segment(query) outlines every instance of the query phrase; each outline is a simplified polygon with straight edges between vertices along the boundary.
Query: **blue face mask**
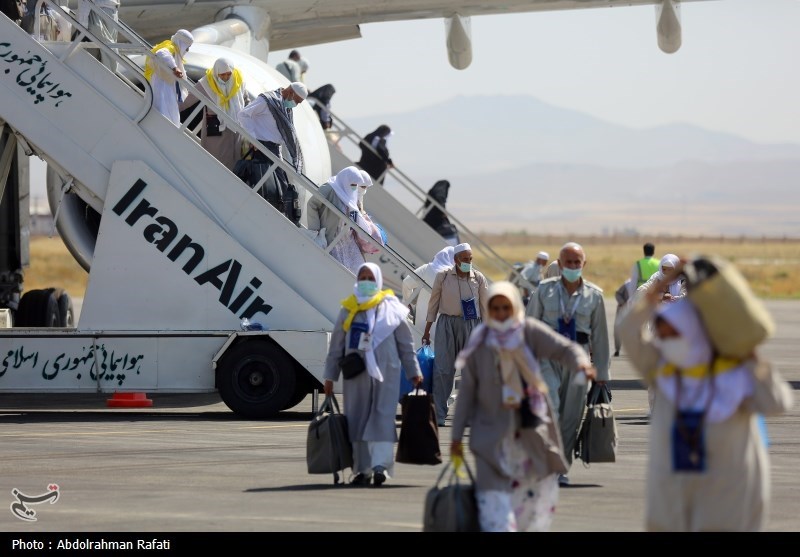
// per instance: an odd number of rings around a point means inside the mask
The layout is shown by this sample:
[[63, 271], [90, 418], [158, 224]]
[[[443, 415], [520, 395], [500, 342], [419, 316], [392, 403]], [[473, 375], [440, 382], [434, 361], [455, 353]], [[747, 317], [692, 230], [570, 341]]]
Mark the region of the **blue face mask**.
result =
[[581, 277], [582, 269], [576, 269], [562, 268], [561, 271], [562, 276], [570, 283], [578, 281]]
[[471, 271], [472, 267], [472, 263], [463, 263], [463, 262], [459, 264], [459, 268], [461, 272], [467, 273]]
[[358, 281], [356, 287], [358, 292], [360, 296], [365, 297], [374, 297], [379, 291], [377, 283], [373, 281], [366, 280], [362, 281]]
[[283, 106], [288, 109], [292, 109], [296, 106], [296, 102], [293, 100], [287, 99], [283, 99]]

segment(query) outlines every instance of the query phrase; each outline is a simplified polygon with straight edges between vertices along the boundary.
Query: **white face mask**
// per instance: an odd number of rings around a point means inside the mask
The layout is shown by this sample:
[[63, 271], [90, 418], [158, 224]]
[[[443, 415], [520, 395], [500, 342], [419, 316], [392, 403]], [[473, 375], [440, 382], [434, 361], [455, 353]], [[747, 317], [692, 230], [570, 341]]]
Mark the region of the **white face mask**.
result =
[[498, 332], [505, 332], [509, 330], [515, 326], [515, 321], [513, 318], [509, 318], [504, 321], [499, 321], [488, 317], [487, 322], [487, 326], [494, 330]]
[[673, 337], [662, 339], [658, 337], [654, 338], [654, 344], [659, 350], [664, 359], [668, 362], [683, 369], [691, 366], [689, 359], [691, 355], [691, 340], [685, 337], [681, 336], [679, 337]]
[[364, 188], [359, 187], [358, 190], [358, 200], [359, 202], [363, 202], [364, 197], [367, 190]]

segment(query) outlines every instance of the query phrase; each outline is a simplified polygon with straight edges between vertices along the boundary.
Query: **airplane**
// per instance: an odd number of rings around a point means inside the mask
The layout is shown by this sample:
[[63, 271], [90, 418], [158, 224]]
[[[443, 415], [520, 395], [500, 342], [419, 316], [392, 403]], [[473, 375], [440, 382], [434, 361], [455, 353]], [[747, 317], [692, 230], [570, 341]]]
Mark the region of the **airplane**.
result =
[[[359, 0], [257, 0], [247, 3], [207, 0], [185, 2], [166, 0], [122, 0], [118, 16], [146, 40], [156, 43], [171, 35], [179, 28], [191, 29], [197, 43], [219, 46], [215, 53], [231, 52], [244, 53], [266, 62], [271, 51], [307, 46], [361, 37], [360, 24], [430, 18], [443, 18], [446, 22], [446, 45], [450, 64], [459, 71], [468, 68], [472, 60], [471, 17], [484, 15], [646, 5], [655, 5], [657, 43], [664, 53], [675, 53], [681, 46], [680, 0], [492, 0], [476, 5], [460, 0], [398, 0], [379, 2]], [[20, 257], [27, 253], [26, 239], [28, 234], [15, 224], [13, 204], [7, 203], [0, 211], [8, 217], [3, 219], [6, 237], [14, 240], [11, 246], [0, 246], [4, 257], [0, 258], [0, 276], [5, 277], [0, 288], [0, 303], [16, 308], [14, 292], [21, 292], [22, 268]], [[68, 219], [63, 219], [59, 230], [63, 235], [84, 238], [71, 251], [84, 267], [89, 268], [85, 237], [93, 237], [94, 231], [71, 233]], [[213, 60], [206, 56], [194, 68], [192, 77], [197, 79]], [[60, 1], [75, 13], [80, 0]], [[11, 169], [0, 166], [2, 183]]]
[[[346, 0], [256, 0], [247, 4], [216, 1], [168, 2], [161, 0], [123, 0], [119, 12], [122, 19], [129, 22], [145, 39], [156, 40], [171, 36], [178, 27], [201, 30], [198, 41], [238, 46], [246, 42], [252, 55], [264, 58], [271, 50], [281, 50], [361, 37], [359, 25], [367, 23], [438, 18], [446, 21], [446, 40], [449, 62], [455, 69], [466, 69], [472, 60], [471, 16], [643, 5], [654, 5], [656, 9], [656, 30], [658, 47], [665, 53], [675, 53], [681, 46], [680, 5], [682, 1], [702, 1], [698, 0], [489, 0], [479, 3], [471, 3], [464, 0], [389, 0], [380, 1]], [[240, 40], [242, 34], [250, 35], [246, 41]]]
[[[325, 285], [314, 284], [302, 269], [278, 269], [281, 254], [255, 242], [244, 224], [219, 216], [244, 193], [223, 197], [210, 186], [234, 177], [183, 136], [154, 150], [157, 141], [176, 132], [145, 104], [133, 121], [108, 95], [121, 81], [100, 64], [89, 65], [85, 55], [70, 61], [73, 46], [50, 44], [51, 69], [62, 63], [74, 64], [73, 88], [90, 87], [84, 99], [70, 99], [76, 106], [96, 94], [95, 104], [82, 107], [88, 114], [106, 110], [109, 119], [122, 120], [124, 129], [82, 119], [81, 141], [64, 141], [61, 134], [49, 132], [39, 108], [31, 107], [18, 89], [22, 75], [6, 78], [0, 108], [0, 244], [0, 328], [4, 311], [26, 326], [72, 328], [70, 297], [58, 287], [23, 294], [24, 270], [28, 263], [28, 224], [29, 182], [27, 155], [36, 154], [48, 161], [47, 191], [60, 235], [76, 260], [91, 274], [81, 318], [83, 327], [57, 342], [41, 338], [41, 351], [67, 349], [57, 348], [102, 331], [141, 331], [116, 351], [140, 357], [141, 343], [158, 341], [159, 351], [180, 341], [165, 331], [197, 329], [189, 324], [205, 323], [205, 330], [226, 331], [238, 328], [240, 318], [270, 313], [272, 328], [297, 333], [285, 337], [278, 360], [292, 357], [302, 373], [271, 401], [265, 393], [258, 403], [244, 403], [235, 391], [241, 387], [226, 382], [230, 404], [254, 415], [269, 414], [303, 398], [319, 378], [325, 345], [317, 333], [331, 326], [338, 311], [338, 297], [351, 283], [343, 268], [330, 268]], [[140, 49], [119, 72], [128, 85], [137, 78], [130, 60], [143, 58], [143, 39], [156, 44], [182, 27], [191, 31], [195, 40], [185, 62], [188, 76], [195, 81], [222, 55], [246, 72], [251, 96], [289, 83], [266, 61], [270, 51], [359, 37], [361, 23], [428, 18], [446, 19], [448, 58], [455, 69], [467, 69], [472, 59], [470, 17], [490, 14], [640, 5], [656, 5], [658, 46], [668, 54], [680, 48], [679, 0], [490, 0], [477, 7], [460, 0], [401, 0], [381, 2], [358, 0], [257, 0], [246, 5], [214, 1], [124, 0], [118, 13], [121, 22], [140, 36], [127, 36]], [[386, 225], [392, 241], [377, 256], [392, 287], [445, 246], [443, 239], [379, 188], [370, 196], [378, 222]], [[157, 223], [181, 221], [180, 232], [207, 221], [205, 228], [216, 232], [203, 245], [184, 233], [185, 246], [166, 252], [166, 239], [161, 239], [163, 254], [147, 252], [139, 266], [122, 259], [110, 237], [140, 254], [139, 240], [118, 240], [130, 231], [126, 228], [101, 236], [101, 215], [115, 218], [131, 208], [122, 200], [147, 195], [141, 202], [170, 214], [156, 218]], [[337, 170], [351, 163], [331, 147], [314, 110], [305, 102], [295, 112], [295, 123], [306, 160], [305, 174], [292, 177], [304, 184], [321, 184]], [[171, 265], [191, 244], [202, 254], [216, 249], [232, 258], [193, 278], [189, 286], [206, 285], [200, 296], [212, 301], [197, 306], [197, 293], [178, 284], [198, 262]], [[192, 340], [203, 345], [196, 367], [209, 365], [206, 354], [216, 354], [214, 364], [241, 371], [240, 362], [224, 354], [228, 347], [239, 358], [248, 358], [241, 345], [216, 333]], [[163, 267], [163, 273], [176, 273], [173, 285], [150, 290], [148, 266]], [[228, 379], [205, 373], [179, 388], [212, 389]], [[32, 339], [12, 334], [6, 340], [23, 364]], [[302, 255], [307, 264], [327, 268], [329, 261], [312, 250]], [[125, 197], [112, 207], [104, 203], [112, 188], [129, 188]], [[5, 63], [19, 65], [22, 59], [3, 38]], [[194, 156], [195, 165], [165, 164], [163, 151], [168, 148], [179, 162]], [[240, 270], [250, 264], [251, 285], [238, 289]], [[94, 388], [74, 379], [63, 378], [65, 389]], [[120, 185], [126, 172], [138, 172], [143, 178], [133, 184]], [[80, 348], [81, 360], [98, 351], [98, 341]], [[238, 210], [252, 212], [251, 221], [267, 209], [251, 204]], [[23, 384], [10, 388], [54, 388], [56, 383]], [[159, 379], [141, 376], [142, 385], [163, 385], [165, 375]], [[278, 234], [290, 234], [279, 221], [267, 223]], [[153, 243], [156, 223], [145, 228], [144, 238]], [[285, 237], [285, 245], [305, 245], [299, 236]], [[261, 379], [260, 370], [246, 381], [254, 388]], [[124, 220], [132, 227], [142, 215], [132, 213]], [[49, 120], [68, 134], [68, 121]], [[157, 365], [175, 364], [174, 358], [162, 356]], [[316, 360], [308, 360], [309, 342], [313, 342]], [[22, 36], [18, 28], [6, 27], [7, 35]], [[134, 149], [141, 160], [125, 161]], [[69, 0], [68, 9], [77, 11], [77, 0]], [[89, 136], [97, 138], [97, 144], [83, 145]], [[64, 109], [46, 118], [63, 118]], [[110, 336], [105, 343], [124, 342]], [[290, 302], [303, 311], [290, 311]], [[264, 280], [277, 273], [280, 280]], [[231, 301], [234, 287], [240, 293]]]

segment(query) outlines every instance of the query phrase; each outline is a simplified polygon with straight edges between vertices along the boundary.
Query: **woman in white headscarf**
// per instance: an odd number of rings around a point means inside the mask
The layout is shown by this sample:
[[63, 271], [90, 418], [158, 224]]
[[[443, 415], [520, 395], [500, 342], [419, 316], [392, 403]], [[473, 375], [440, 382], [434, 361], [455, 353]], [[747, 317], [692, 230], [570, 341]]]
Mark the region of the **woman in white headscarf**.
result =
[[181, 125], [179, 106], [187, 96], [187, 91], [180, 82], [185, 76], [183, 60], [194, 40], [192, 34], [184, 29], [180, 29], [168, 40], [164, 41], [153, 47], [152, 52], [157, 61], [148, 55], [145, 65], [145, 77], [150, 81], [153, 92], [153, 106], [177, 126]]
[[451, 452], [454, 466], [459, 467], [463, 461], [463, 438], [466, 427], [470, 427], [469, 446], [476, 463], [476, 494], [481, 531], [549, 531], [558, 497], [558, 475], [567, 471], [562, 440], [545, 383], [538, 362], [538, 358], [553, 359], [590, 378], [594, 377], [595, 371], [586, 352], [576, 343], [559, 334], [540, 321], [526, 317], [519, 290], [510, 281], [492, 283], [488, 292], [488, 319], [473, 331], [467, 344], [456, 359], [456, 367], [461, 370], [461, 381], [453, 422]]
[[[680, 260], [678, 256], [674, 254], [666, 254], [660, 259], [658, 270], [647, 281], [637, 288], [634, 298], [634, 303], [648, 292], [652, 292], [653, 287], [657, 283], [661, 285], [659, 287], [661, 296], [660, 301], [665, 303], [674, 302], [686, 296], [686, 291], [685, 280], [674, 270], [680, 266]], [[656, 401], [655, 390], [653, 386], [648, 386], [648, 401], [651, 415]], [[668, 280], [664, 277], [669, 277]]]
[[352, 485], [372, 485], [379, 487], [394, 474], [394, 444], [397, 440], [396, 424], [397, 402], [399, 397], [401, 366], [410, 382], [416, 386], [422, 381], [422, 374], [416, 357], [411, 330], [406, 320], [408, 311], [389, 289], [383, 290], [382, 272], [375, 263], [364, 263], [359, 267], [353, 294], [344, 300], [332, 334], [323, 377], [326, 396], [332, 394], [334, 382], [339, 380], [341, 360], [348, 354], [357, 353], [363, 360], [365, 369], [358, 375], [343, 380], [344, 413], [347, 417], [348, 429], [353, 448], [355, 477], [351, 481]]
[[[686, 295], [686, 290], [685, 281], [677, 274], [673, 272], [680, 263], [679, 257], [674, 254], [667, 254], [660, 259], [658, 271], [651, 276], [647, 281], [637, 288], [637, 293], [645, 292], [650, 289], [653, 284], [659, 280], [662, 284], [662, 301], [667, 302], [676, 301]], [[665, 275], [672, 277], [667, 281], [664, 280]]]
[[[786, 412], [792, 405], [792, 390], [771, 365], [754, 354], [744, 361], [716, 357], [699, 315], [688, 297], [666, 304], [660, 303], [663, 289], [669, 281], [669, 275], [653, 283], [651, 287], [622, 318], [620, 325], [623, 346], [643, 380], [656, 391], [656, 402], [651, 417], [649, 459], [647, 475], [646, 529], [650, 531], [757, 531], [762, 529], [768, 512], [770, 493], [769, 457], [758, 423], [757, 414], [776, 415]], [[682, 269], [680, 261], [671, 275]]]
[[[216, 103], [225, 114], [238, 123], [238, 113], [250, 102], [250, 97], [246, 90], [246, 84], [240, 71], [227, 58], [218, 58], [197, 83], [210, 99]], [[235, 163], [241, 158], [241, 139], [239, 134], [228, 128], [223, 120], [217, 116], [217, 110], [206, 106], [202, 112], [201, 145], [219, 161], [233, 171]], [[192, 107], [199, 100], [190, 93], [180, 109]]]
[[320, 196], [336, 206], [340, 211], [333, 211], [324, 204], [318, 196], [312, 196], [307, 203], [307, 213], [308, 229], [324, 235], [326, 245], [330, 246], [332, 242], [337, 241], [330, 253], [338, 261], [355, 274], [359, 268], [365, 261], [361, 244], [367, 242], [357, 237], [354, 231], [345, 232], [346, 224], [341, 213], [347, 215], [363, 229], [369, 233], [371, 229], [370, 225], [363, 217], [357, 205], [358, 196], [357, 191], [359, 186], [365, 183], [362, 171], [353, 165], [343, 169], [319, 188]]
[[[454, 266], [453, 258], [454, 246], [447, 246], [436, 254], [432, 261], [415, 269], [415, 275], [409, 275], [403, 279], [402, 287], [403, 291], [403, 303], [410, 308], [414, 307], [414, 324], [423, 329], [426, 324], [428, 304], [430, 297], [430, 291], [422, 287], [417, 277], [421, 278], [428, 286], [432, 288], [436, 275], [440, 272]], [[431, 330], [431, 341], [435, 341], [435, 330]]]
[[371, 242], [358, 238], [358, 242], [364, 254], [369, 254], [377, 253], [381, 250], [375, 244], [386, 245], [386, 240], [385, 234], [382, 230], [372, 219], [365, 209], [364, 200], [366, 194], [373, 185], [372, 177], [363, 169], [359, 169], [364, 181], [357, 189], [357, 203], [361, 216], [366, 223], [366, 230], [375, 241]]

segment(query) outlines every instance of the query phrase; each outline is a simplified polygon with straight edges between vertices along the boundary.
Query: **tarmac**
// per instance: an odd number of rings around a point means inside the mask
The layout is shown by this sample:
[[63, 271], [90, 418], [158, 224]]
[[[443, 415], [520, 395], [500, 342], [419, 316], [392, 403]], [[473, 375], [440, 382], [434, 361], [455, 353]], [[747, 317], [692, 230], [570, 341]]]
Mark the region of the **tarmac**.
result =
[[[331, 475], [307, 475], [305, 457], [307, 428], [312, 417], [310, 397], [274, 420], [252, 421], [237, 418], [216, 395], [152, 394], [152, 409], [107, 409], [108, 395], [0, 394], [0, 531], [8, 533], [85, 532], [421, 532], [424, 495], [436, 482], [444, 465], [424, 466], [396, 464], [395, 473], [381, 488], [334, 486]], [[552, 532], [640, 532], [644, 530], [645, 480], [648, 438], [647, 395], [623, 352], [620, 357], [612, 358], [611, 385], [619, 438], [616, 463], [586, 465], [577, 460], [569, 473], [571, 485], [561, 489]], [[770, 444], [772, 495], [766, 527], [767, 532], [794, 532], [800, 529], [800, 485], [797, 471], [800, 453], [800, 406], [796, 405], [788, 414], [767, 420]], [[800, 301], [766, 302], [778, 325], [776, 334], [760, 350], [760, 355], [772, 361], [796, 390], [800, 387], [800, 371], [795, 363], [800, 355]], [[24, 520], [14, 513], [15, 490], [31, 497], [47, 494], [57, 484], [60, 498], [50, 504], [28, 504], [37, 521]], [[450, 420], [439, 432], [444, 463], [449, 459]], [[608, 320], [613, 321], [613, 300], [607, 300]]]

